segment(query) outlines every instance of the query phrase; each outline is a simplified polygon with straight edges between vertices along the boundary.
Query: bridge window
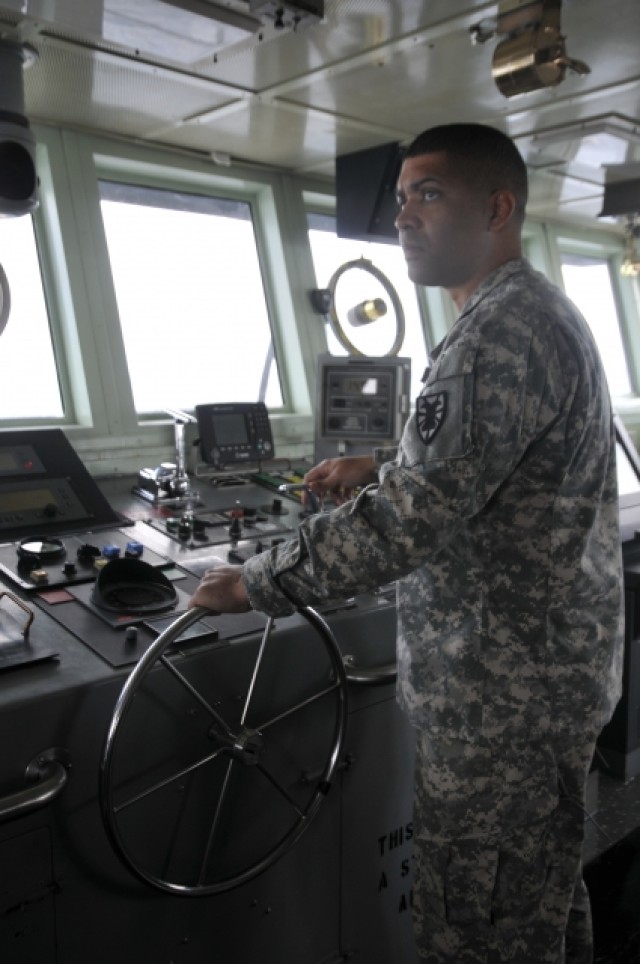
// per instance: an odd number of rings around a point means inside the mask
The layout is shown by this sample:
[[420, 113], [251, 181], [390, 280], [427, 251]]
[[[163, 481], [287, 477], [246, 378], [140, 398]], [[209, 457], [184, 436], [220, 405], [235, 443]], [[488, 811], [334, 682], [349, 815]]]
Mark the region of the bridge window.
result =
[[271, 409], [283, 403], [250, 206], [248, 202], [100, 180], [101, 208], [127, 361], [136, 412], [143, 414], [161, 411], [166, 407], [192, 409], [196, 404], [237, 400], [263, 400]]
[[27, 419], [59, 420], [64, 414], [49, 320], [32, 220], [29, 215], [12, 218], [0, 218], [0, 250], [2, 264], [9, 284], [11, 309], [7, 325], [0, 344], [0, 384], [2, 388], [2, 420]]
[[583, 314], [591, 329], [599, 349], [612, 395], [617, 396], [629, 395], [632, 390], [631, 382], [614, 291], [612, 285], [610, 264], [607, 259], [563, 252], [561, 256], [562, 274], [566, 293]]

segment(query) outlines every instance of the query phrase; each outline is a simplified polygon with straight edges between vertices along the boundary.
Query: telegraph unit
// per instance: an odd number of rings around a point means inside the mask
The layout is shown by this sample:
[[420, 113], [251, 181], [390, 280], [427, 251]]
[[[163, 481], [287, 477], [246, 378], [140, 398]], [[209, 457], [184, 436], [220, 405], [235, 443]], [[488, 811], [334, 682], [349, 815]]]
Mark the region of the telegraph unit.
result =
[[370, 453], [375, 446], [391, 446], [398, 443], [410, 409], [410, 392], [411, 362], [409, 358], [395, 357], [372, 358], [340, 357], [326, 354], [319, 357], [317, 368], [317, 395], [315, 421], [315, 461], [338, 456]]

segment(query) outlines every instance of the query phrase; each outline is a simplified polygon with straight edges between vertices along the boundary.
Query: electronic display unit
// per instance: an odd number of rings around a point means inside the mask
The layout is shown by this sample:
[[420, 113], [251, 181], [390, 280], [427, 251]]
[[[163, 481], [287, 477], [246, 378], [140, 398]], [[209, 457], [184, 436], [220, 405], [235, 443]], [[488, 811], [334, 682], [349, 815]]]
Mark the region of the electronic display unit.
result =
[[52, 478], [45, 483], [33, 480], [21, 480], [18, 487], [13, 481], [7, 482], [0, 481], [0, 505], [2, 509], [2, 517], [0, 521], [0, 531], [20, 525], [26, 529], [46, 523], [54, 519], [61, 520], [68, 524], [76, 520], [87, 520], [86, 508], [77, 496], [68, 480]]
[[0, 436], [0, 479], [11, 476], [20, 475], [30, 476], [44, 473], [45, 469], [32, 445], [6, 441], [6, 437]]
[[327, 354], [319, 356], [317, 371], [317, 400], [315, 412], [315, 436], [314, 461], [346, 454], [362, 454], [370, 452], [374, 446], [397, 444], [409, 413], [409, 400], [411, 369], [411, 359], [394, 357], [368, 358], [340, 357]]
[[126, 522], [111, 507], [61, 429], [36, 429], [0, 432], [0, 536], [4, 541], [29, 535], [35, 529], [46, 535], [65, 533], [78, 528], [103, 528]]
[[197, 405], [195, 409], [200, 437], [200, 445], [203, 461], [219, 469], [239, 466], [272, 458], [274, 454], [274, 447], [268, 412], [265, 404], [261, 402], [253, 403], [217, 403]]

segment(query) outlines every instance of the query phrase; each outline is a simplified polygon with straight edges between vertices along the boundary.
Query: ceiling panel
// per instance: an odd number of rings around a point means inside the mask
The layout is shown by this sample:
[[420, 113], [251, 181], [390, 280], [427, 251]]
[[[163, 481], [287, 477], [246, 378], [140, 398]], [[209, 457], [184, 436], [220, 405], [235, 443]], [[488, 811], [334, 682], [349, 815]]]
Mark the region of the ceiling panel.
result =
[[[631, 127], [640, 127], [640, 0], [563, 0], [562, 25], [568, 55], [587, 62], [591, 73], [582, 77], [568, 71], [562, 83], [518, 97], [504, 98], [491, 77], [491, 62], [498, 38], [473, 45], [469, 29], [480, 23], [488, 31], [495, 25], [499, 4], [467, 0], [326, 0], [324, 19], [303, 28], [277, 30], [271, 19], [257, 24], [255, 31], [185, 18], [185, 8], [220, 10], [244, 24], [251, 18], [247, 0], [44, 0], [0, 0], [0, 32], [6, 41], [31, 45], [39, 59], [25, 71], [25, 110], [30, 120], [121, 135], [204, 153], [215, 151], [281, 169], [333, 175], [335, 156], [393, 140], [406, 141], [427, 125], [469, 119], [498, 125], [516, 137], [532, 168], [553, 162], [553, 178], [544, 175], [534, 194], [538, 210], [552, 214], [560, 203], [581, 214], [584, 155], [579, 131], [574, 142], [540, 155], [538, 133], [615, 114]], [[604, 181], [604, 154], [592, 150], [586, 180], [600, 190]], [[628, 160], [638, 159], [638, 142], [630, 142]], [[559, 187], [563, 173], [570, 183]]]
[[150, 137], [185, 116], [226, 103], [230, 98], [230, 91], [204, 80], [176, 74], [123, 60], [108, 52], [91, 50], [58, 40], [43, 38], [39, 46], [40, 55], [37, 61], [25, 71], [25, 99], [27, 113], [30, 119], [142, 138]]
[[[164, 142], [181, 148], [190, 147], [206, 152], [217, 151], [227, 153], [234, 157], [306, 173], [333, 175], [335, 154], [360, 150], [372, 143], [371, 125], [359, 125], [341, 119], [334, 114], [317, 111], [303, 111], [278, 102], [273, 103], [254, 98], [245, 103], [233, 105], [206, 115], [204, 120], [197, 119], [163, 133]], [[376, 128], [374, 140], [401, 140], [408, 133], [397, 129]]]

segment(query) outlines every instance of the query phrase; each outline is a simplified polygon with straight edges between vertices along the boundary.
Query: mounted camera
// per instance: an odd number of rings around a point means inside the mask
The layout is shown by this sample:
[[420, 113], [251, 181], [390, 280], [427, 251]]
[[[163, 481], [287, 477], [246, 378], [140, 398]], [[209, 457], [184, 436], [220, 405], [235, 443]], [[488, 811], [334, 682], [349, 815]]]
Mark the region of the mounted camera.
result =
[[30, 65], [37, 57], [36, 51], [28, 46], [0, 39], [0, 216], [13, 217], [31, 213], [38, 205], [37, 191], [38, 181], [35, 162], [36, 142], [24, 112], [23, 68]]

